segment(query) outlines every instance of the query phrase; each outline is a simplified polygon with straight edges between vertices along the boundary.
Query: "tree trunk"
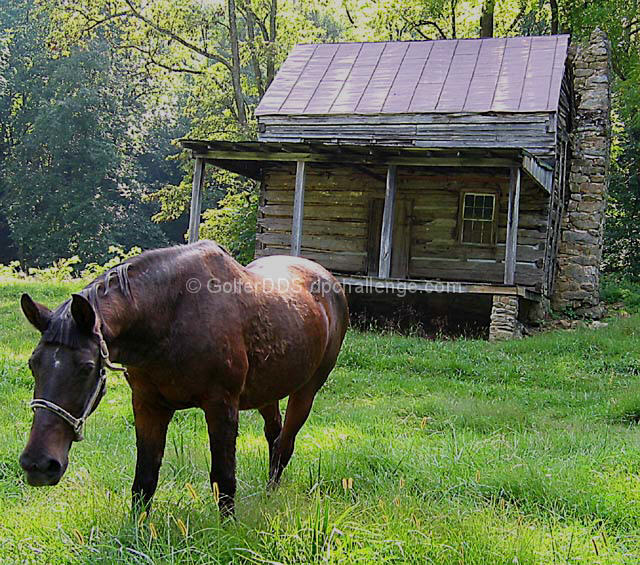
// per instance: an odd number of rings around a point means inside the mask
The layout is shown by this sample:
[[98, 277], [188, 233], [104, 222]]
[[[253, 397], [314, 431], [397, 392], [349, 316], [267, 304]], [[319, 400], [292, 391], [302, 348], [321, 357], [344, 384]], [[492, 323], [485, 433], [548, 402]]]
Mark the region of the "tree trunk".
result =
[[277, 31], [276, 19], [277, 13], [277, 0], [271, 0], [269, 16], [269, 41], [267, 47], [267, 67], [266, 88], [270, 85], [275, 76], [276, 43]]
[[484, 38], [488, 38], [493, 37], [494, 33], [494, 18], [495, 0], [485, 0], [483, 4], [481, 16], [480, 21], [480, 37]]
[[241, 73], [238, 36], [237, 28], [235, 0], [228, 0], [228, 10], [229, 24], [230, 40], [232, 56], [231, 75], [238, 120], [241, 126], [247, 126], [247, 120], [241, 81]]
[[256, 49], [255, 32], [256, 17], [250, 7], [247, 7], [246, 12], [246, 17], [247, 33], [249, 41], [249, 47], [251, 55], [251, 59], [259, 96], [262, 97], [265, 91], [262, 73], [258, 56]]
[[451, 12], [451, 19], [452, 37], [454, 40], [457, 36], [456, 25], [456, 10], [457, 0], [451, 0], [450, 4]]
[[558, 4], [557, 0], [550, 0], [551, 14], [551, 33], [554, 35], [559, 33], [559, 15]]

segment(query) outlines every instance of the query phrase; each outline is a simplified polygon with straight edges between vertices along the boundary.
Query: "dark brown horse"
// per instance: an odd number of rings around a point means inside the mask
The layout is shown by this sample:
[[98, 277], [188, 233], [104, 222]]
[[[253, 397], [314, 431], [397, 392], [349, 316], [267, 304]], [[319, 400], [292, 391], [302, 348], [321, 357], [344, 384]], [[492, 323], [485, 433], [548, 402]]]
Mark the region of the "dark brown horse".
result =
[[[104, 367], [110, 360], [126, 366], [132, 394], [137, 444], [137, 463], [132, 490], [134, 502], [148, 505], [155, 491], [169, 422], [176, 410], [194, 407], [203, 408], [208, 426], [212, 458], [211, 481], [219, 486], [221, 508], [232, 512], [235, 489], [235, 454], [239, 410], [257, 408], [265, 420], [264, 432], [269, 446], [269, 482], [277, 483], [292, 454], [296, 435], [306, 420], [316, 394], [335, 364], [348, 324], [348, 310], [343, 290], [328, 271], [307, 259], [285, 256], [264, 257], [244, 268], [214, 242], [203, 241], [196, 244], [146, 252], [105, 273], [53, 312], [23, 294], [21, 303], [25, 316], [43, 334], [28, 363], [35, 377], [34, 414], [29, 440], [19, 460], [30, 485], [55, 485], [65, 472], [72, 441], [80, 439], [83, 420], [96, 408], [104, 391]], [[278, 401], [288, 395], [288, 403], [283, 426]]]

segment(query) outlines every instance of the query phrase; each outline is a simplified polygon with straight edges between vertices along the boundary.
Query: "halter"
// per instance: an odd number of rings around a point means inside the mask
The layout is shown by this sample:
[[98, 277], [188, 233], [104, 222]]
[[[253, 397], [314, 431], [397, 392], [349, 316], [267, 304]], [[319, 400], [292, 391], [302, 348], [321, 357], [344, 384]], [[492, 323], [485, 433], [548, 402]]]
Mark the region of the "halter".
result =
[[49, 411], [57, 415], [72, 427], [74, 434], [74, 441], [78, 442], [84, 440], [82, 430], [85, 422], [106, 392], [106, 382], [107, 378], [106, 369], [127, 373], [126, 369], [114, 366], [110, 361], [107, 345], [101, 333], [98, 333], [100, 352], [100, 358], [99, 378], [94, 388], [85, 405], [81, 416], [77, 418], [60, 406], [46, 399], [33, 399], [29, 405], [34, 412], [38, 407]]

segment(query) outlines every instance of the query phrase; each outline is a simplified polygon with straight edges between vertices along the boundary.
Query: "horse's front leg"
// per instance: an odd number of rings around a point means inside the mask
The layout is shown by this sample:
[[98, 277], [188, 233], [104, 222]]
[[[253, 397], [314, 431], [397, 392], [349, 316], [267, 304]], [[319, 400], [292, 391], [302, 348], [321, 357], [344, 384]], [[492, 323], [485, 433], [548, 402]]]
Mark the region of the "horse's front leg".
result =
[[220, 399], [216, 401], [210, 401], [203, 406], [208, 427], [212, 460], [210, 478], [213, 491], [218, 490], [220, 511], [227, 516], [234, 513], [234, 500], [236, 489], [236, 442], [238, 430], [238, 403], [227, 399]]
[[137, 459], [134, 482], [132, 488], [132, 498], [134, 511], [150, 508], [151, 499], [157, 487], [159, 471], [164, 452], [167, 430], [169, 424], [174, 414], [174, 410], [169, 409], [147, 399], [143, 399], [140, 394], [136, 395], [134, 390], [133, 397], [133, 407], [136, 433], [137, 453]]

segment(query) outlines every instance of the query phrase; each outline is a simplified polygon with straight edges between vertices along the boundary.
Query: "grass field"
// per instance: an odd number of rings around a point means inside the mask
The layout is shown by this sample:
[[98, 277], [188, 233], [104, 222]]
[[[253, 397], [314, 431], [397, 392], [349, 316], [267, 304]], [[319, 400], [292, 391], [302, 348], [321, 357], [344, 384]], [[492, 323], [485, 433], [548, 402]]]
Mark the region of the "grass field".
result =
[[4, 282], [0, 290], [0, 563], [350, 563], [553, 564], [570, 563], [637, 564], [640, 560], [640, 433], [635, 422], [640, 418], [640, 315], [614, 321], [605, 329], [555, 332], [497, 345], [481, 341], [428, 341], [417, 338], [349, 332], [336, 370], [318, 396], [309, 421], [299, 435], [295, 453], [277, 492], [266, 493], [267, 450], [258, 413], [242, 414], [238, 447], [238, 520], [221, 523], [208, 487], [208, 450], [204, 420], [199, 411], [182, 411], [173, 421], [153, 512], [140, 524], [131, 518], [129, 494], [134, 465], [134, 433], [128, 388], [120, 376], [110, 375], [109, 393], [87, 425], [87, 440], [73, 447], [68, 472], [57, 487], [35, 490], [24, 483], [17, 460], [27, 436], [32, 416], [27, 406], [33, 383], [25, 362], [38, 338], [19, 313], [18, 296], [27, 289], [35, 299], [53, 306], [78, 285]]

